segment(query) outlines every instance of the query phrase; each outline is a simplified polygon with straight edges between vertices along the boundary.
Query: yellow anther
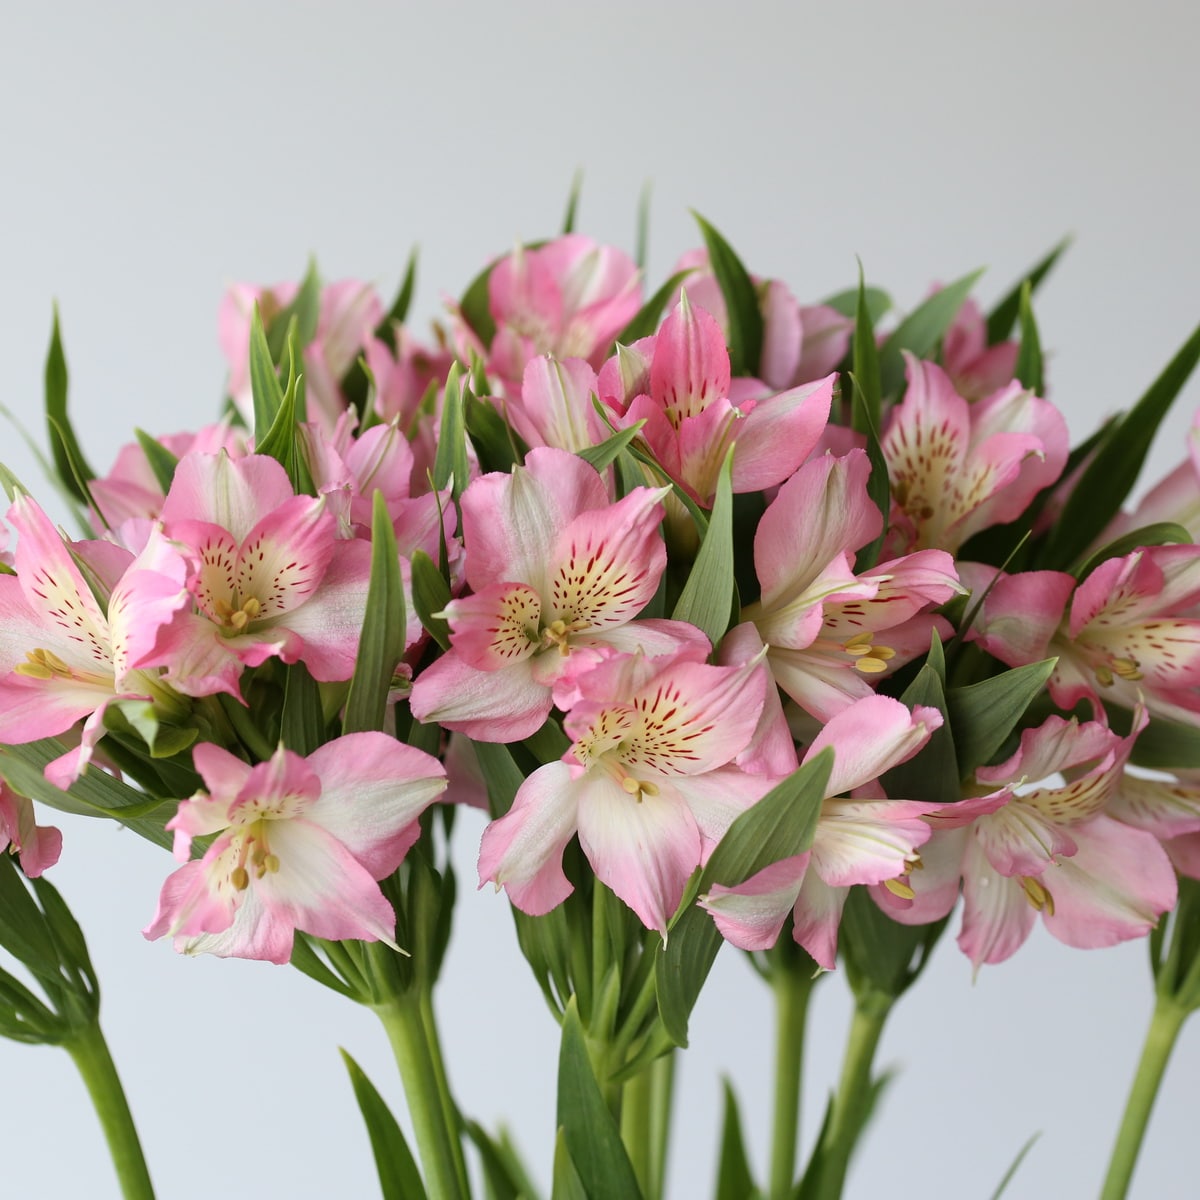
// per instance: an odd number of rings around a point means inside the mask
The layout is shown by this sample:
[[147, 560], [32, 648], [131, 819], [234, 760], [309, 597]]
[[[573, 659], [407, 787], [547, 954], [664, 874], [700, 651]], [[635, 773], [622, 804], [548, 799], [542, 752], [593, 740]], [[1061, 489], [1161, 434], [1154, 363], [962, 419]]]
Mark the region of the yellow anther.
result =
[[1105, 666], [1101, 665], [1096, 667], [1094, 673], [1098, 684], [1102, 687], [1108, 687], [1112, 686], [1114, 679], [1113, 673]]
[[1143, 678], [1137, 660], [1130, 657], [1117, 657], [1112, 659], [1112, 668], [1119, 677], [1134, 682]]
[[268, 853], [262, 860], [262, 866], [267, 873], [275, 873], [279, 871], [280, 867], [280, 862], [277, 856], [272, 853]]
[[249, 887], [249, 875], [245, 867], [239, 865], [230, 873], [230, 881], [237, 892], [244, 891]]
[[915, 893], [911, 886], [905, 883], [899, 878], [884, 881], [884, 885], [890, 892], [899, 897], [904, 899], [911, 900], [915, 898]]
[[16, 674], [26, 677], [45, 680], [54, 678], [54, 671], [44, 664], [36, 660], [30, 655], [27, 661], [17, 664], [13, 669]]
[[1043, 911], [1049, 916], [1053, 916], [1055, 910], [1052, 896], [1048, 889], [1037, 879], [1030, 877], [1022, 877], [1021, 885], [1028, 901], [1036, 910]]
[[243, 602], [241, 611], [246, 614], [247, 618], [252, 620], [256, 618], [261, 614], [262, 608], [261, 602], [256, 597], [250, 596]]
[[234, 628], [238, 630], [244, 629], [248, 623], [249, 619], [247, 613], [243, 610], [239, 610], [232, 613], [229, 618], [229, 624]]
[[856, 659], [853, 665], [856, 670], [865, 673], [880, 673], [887, 669], [887, 663], [883, 658], [877, 657], [873, 654]]
[[630, 795], [637, 795], [641, 790], [641, 786], [638, 780], [628, 776], [622, 780], [622, 789]]
[[54, 653], [43, 648], [27, 652], [26, 661], [15, 666], [14, 671], [18, 674], [31, 678], [48, 679], [55, 677], [68, 677], [71, 673], [70, 667]]

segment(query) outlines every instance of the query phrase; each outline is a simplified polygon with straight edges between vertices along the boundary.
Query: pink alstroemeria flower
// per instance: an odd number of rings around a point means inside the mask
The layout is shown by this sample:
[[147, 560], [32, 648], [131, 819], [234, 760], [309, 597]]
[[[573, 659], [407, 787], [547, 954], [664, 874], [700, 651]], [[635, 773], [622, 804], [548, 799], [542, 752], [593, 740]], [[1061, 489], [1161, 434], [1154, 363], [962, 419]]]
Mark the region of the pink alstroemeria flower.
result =
[[926, 819], [936, 832], [921, 852], [922, 869], [906, 877], [910, 894], [874, 889], [879, 906], [900, 922], [923, 925], [951, 912], [962, 879], [965, 912], [958, 944], [976, 966], [1006, 960], [1024, 943], [1039, 912], [1049, 933], [1062, 942], [1082, 949], [1107, 946], [1147, 934], [1177, 898], [1173, 866], [1155, 835], [1124, 823], [1116, 799], [1134, 740], [1145, 722], [1139, 711], [1131, 734], [1123, 739], [1098, 722], [1081, 723], [1053, 716], [1037, 728], [1024, 731], [1018, 751], [1007, 762], [975, 772], [979, 795], [929, 814]]
[[[1147, 547], [1100, 563], [1077, 588], [1072, 576], [1059, 572], [1029, 572], [1000, 577], [986, 598], [970, 637], [1002, 661], [1016, 667], [1052, 655], [1058, 659], [1047, 686], [1059, 707], [1071, 710], [1081, 699], [1090, 702], [1095, 720], [1106, 721], [1103, 701], [1133, 710], [1143, 703], [1151, 713], [1194, 724], [1200, 713], [1200, 548], [1190, 544]], [[993, 569], [975, 567], [967, 570], [976, 591], [996, 574]]]
[[544, 446], [530, 451], [524, 466], [481, 476], [466, 489], [461, 499], [466, 580], [474, 594], [448, 603], [444, 614], [451, 626], [451, 650], [431, 664], [414, 682], [411, 700], [412, 715], [484, 741], [512, 741], [528, 737], [542, 725], [553, 704], [568, 708], [577, 676], [614, 651], [663, 654], [699, 633], [690, 626], [663, 620], [633, 620], [655, 594], [667, 559], [659, 530], [665, 489], [637, 488], [613, 504], [598, 471], [574, 455]]
[[831, 719], [810, 746], [803, 761], [808, 762], [828, 746], [834, 747], [834, 762], [811, 851], [772, 864], [735, 887], [715, 886], [699, 902], [711, 913], [723, 937], [745, 950], [765, 949], [775, 944], [789, 911], [793, 916], [793, 937], [823, 969], [832, 970], [836, 961], [837, 933], [848, 888], [856, 884], [879, 884], [905, 876], [918, 857], [917, 850], [931, 834], [921, 817], [938, 806], [927, 802], [883, 798], [875, 781], [888, 770], [914, 756], [943, 722], [938, 710], [918, 705], [911, 711], [899, 701], [880, 695], [860, 700]]
[[161, 514], [167, 535], [193, 560], [189, 583], [198, 611], [182, 611], [158, 636], [151, 661], [166, 668], [166, 678], [181, 692], [199, 697], [223, 691], [240, 698], [238, 679], [244, 667], [254, 667], [276, 655], [289, 663], [301, 660], [320, 681], [347, 680], [353, 672], [370, 573], [370, 547], [365, 541], [336, 539], [336, 521], [325, 499], [294, 494], [284, 468], [272, 458], [256, 455], [233, 461], [225, 455], [190, 454], [180, 461]]
[[[188, 603], [185, 563], [156, 529], [138, 557], [106, 541], [67, 544], [37, 504], [27, 495], [18, 495], [7, 516], [17, 532], [16, 575], [0, 575], [0, 741], [17, 744], [62, 734], [86, 717], [79, 746], [46, 766], [46, 777], [58, 786], [66, 787], [84, 770], [103, 731], [103, 715], [109, 704], [120, 699], [150, 700], [162, 687], [140, 669], [149, 665], [157, 631]], [[91, 566], [97, 582], [110, 592], [104, 612], [71, 551]]]
[[592, 404], [592, 396], [598, 393], [597, 375], [588, 362], [579, 358], [558, 359], [546, 354], [530, 360], [525, 369], [520, 394], [500, 403], [513, 427], [529, 446], [545, 445], [576, 452], [601, 443], [610, 433]]
[[[418, 816], [445, 790], [445, 769], [431, 756], [379, 732], [348, 734], [324, 745], [305, 758], [281, 747], [270, 760], [252, 767], [214, 744], [199, 744], [192, 754], [207, 789], [182, 802], [167, 828], [175, 832], [174, 857], [185, 864], [164, 882], [155, 919], [143, 933], [148, 940], [173, 935], [177, 951], [288, 962], [296, 929], [324, 939], [383, 940], [394, 947], [395, 915], [376, 881], [391, 875], [419, 835]], [[193, 838], [217, 834], [201, 859], [188, 862]]]
[[1016, 381], [972, 405], [959, 395], [942, 368], [906, 353], [908, 387], [903, 401], [892, 410], [882, 442], [893, 493], [892, 538], [897, 550], [940, 548], [954, 553], [972, 534], [993, 525], [1012, 521], [1024, 512], [1037, 492], [1057, 481], [1067, 460], [1069, 441], [1065, 420], [1054, 406], [1029, 392]]
[[742, 619], [754, 622], [768, 649], [768, 661], [777, 684], [803, 708], [823, 722], [875, 690], [872, 681], [928, 650], [934, 629], [945, 639], [952, 630], [946, 621], [927, 612], [961, 592], [951, 555], [939, 550], [922, 551], [854, 574], [853, 555], [880, 533], [883, 518], [866, 491], [870, 466], [865, 451], [855, 449], [841, 459], [828, 454], [808, 461], [781, 488], [759, 521], [754, 540], [755, 568], [762, 587], [760, 600], [743, 608]]
[[706, 644], [656, 659], [639, 654], [609, 659], [578, 679], [580, 697], [563, 724], [573, 743], [562, 760], [540, 767], [522, 783], [510, 811], [485, 829], [479, 861], [480, 880], [504, 887], [517, 908], [534, 915], [549, 912], [574, 890], [560, 865], [564, 849], [576, 832], [596, 876], [637, 913], [645, 926], [663, 933], [703, 852], [702, 827], [711, 808], [731, 804], [740, 810], [762, 796], [774, 780], [742, 771], [732, 761], [751, 743], [763, 705], [765, 676], [756, 662], [740, 667], [716, 667], [702, 661]]
[[526, 364], [541, 354], [585, 359], [597, 368], [619, 332], [632, 320], [640, 306], [640, 272], [626, 253], [578, 234], [568, 234], [531, 249], [521, 246], [495, 264], [488, 279], [489, 307], [497, 329], [485, 356], [489, 374], [502, 382], [508, 395], [518, 393]]
[[62, 834], [56, 827], [37, 825], [33, 801], [12, 791], [4, 782], [0, 781], [0, 854], [6, 850], [19, 856], [22, 870], [28, 877], [35, 878], [57, 862], [61, 854]]
[[987, 342], [987, 322], [976, 301], [970, 297], [964, 300], [942, 340], [942, 361], [953, 386], [960, 396], [972, 403], [981, 400], [1008, 385], [1014, 378], [1019, 345], [1016, 341], [1002, 341], [990, 347]]
[[774, 395], [758, 379], [732, 378], [729, 355], [718, 323], [708, 312], [691, 304], [685, 295], [657, 334], [623, 349], [601, 369], [598, 379], [601, 397], [624, 427], [644, 419], [642, 437], [663, 470], [702, 506], [711, 506], [722, 464], [730, 447], [736, 443], [732, 469], [733, 492], [759, 491], [785, 481], [814, 449], [828, 420], [835, 379], [833, 375]]

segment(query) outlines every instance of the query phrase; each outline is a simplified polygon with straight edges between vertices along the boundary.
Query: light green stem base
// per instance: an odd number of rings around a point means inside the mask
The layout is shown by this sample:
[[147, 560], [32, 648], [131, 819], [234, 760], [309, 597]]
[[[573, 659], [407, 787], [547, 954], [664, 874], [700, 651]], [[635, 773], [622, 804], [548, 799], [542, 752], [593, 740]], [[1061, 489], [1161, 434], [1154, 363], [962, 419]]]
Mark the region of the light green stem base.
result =
[[62, 1044], [71, 1056], [87, 1088], [105, 1135], [123, 1196], [128, 1200], [154, 1200], [154, 1192], [132, 1116], [112, 1058], [98, 1023], [93, 1023], [75, 1032]]
[[620, 1121], [622, 1140], [627, 1150], [645, 1200], [661, 1200], [664, 1190], [674, 1078], [675, 1054], [670, 1051], [624, 1085], [621, 1104]]
[[1114, 1147], [1102, 1193], [1102, 1200], [1123, 1200], [1128, 1191], [1148, 1123], [1169, 1058], [1188, 1013], [1186, 1009], [1169, 999], [1160, 997], [1156, 1005]]
[[794, 1186], [800, 1122], [803, 1054], [806, 1019], [813, 982], [811, 977], [793, 967], [780, 966], [773, 974], [772, 981], [776, 1012], [776, 1042], [773, 1125], [768, 1194], [771, 1200], [789, 1200]]

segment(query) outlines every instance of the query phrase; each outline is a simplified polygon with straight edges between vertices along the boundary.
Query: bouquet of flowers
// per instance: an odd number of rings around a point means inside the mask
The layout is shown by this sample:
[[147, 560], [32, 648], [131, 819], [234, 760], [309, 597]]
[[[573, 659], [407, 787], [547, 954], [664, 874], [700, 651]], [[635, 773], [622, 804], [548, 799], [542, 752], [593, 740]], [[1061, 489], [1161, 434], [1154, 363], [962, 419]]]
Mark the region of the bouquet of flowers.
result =
[[[94, 472], [72, 428], [57, 319], [46, 366], [47, 467], [80, 529], [66, 534], [10, 472], [2, 471], [14, 541], [0, 573], [0, 849], [0, 1034], [68, 1049], [93, 1095], [126, 1197], [152, 1196], [150, 1176], [100, 1025], [97, 978], [77, 921], [46, 877], [62, 846], [41, 808], [112, 819], [175, 856], [143, 934], [180, 950], [284, 963], [379, 1016], [404, 1081], [416, 1151], [359, 1065], [346, 1061], [388, 1199], [541, 1196], [508, 1134], [480, 1127], [445, 1071], [434, 1005], [457, 886], [447, 858], [458, 804], [486, 809], [478, 879], [507, 893], [521, 949], [561, 1032], [552, 1200], [663, 1197], [674, 1062], [714, 958], [726, 943], [750, 955], [776, 1006], [778, 1044], [770, 1163], [749, 1162], [731, 1087], [716, 1157], [717, 1200], [837, 1198], [880, 1089], [873, 1055], [889, 1011], [914, 983], [962, 897], [958, 944], [978, 971], [1013, 956], [1039, 919], [1064, 944], [1091, 949], [1148, 936], [1158, 998], [1103, 1195], [1124, 1196], [1167, 1055], [1200, 990], [1200, 445], [1131, 512], [1123, 509], [1158, 426], [1200, 356], [1199, 329], [1138, 401], [1075, 446], [1047, 391], [1032, 295], [1062, 250], [1052, 251], [985, 316], [970, 295], [978, 272], [936, 289], [901, 315], [885, 291], [865, 285], [804, 305], [781, 280], [752, 274], [713, 226], [651, 295], [637, 260], [574, 232], [574, 200], [561, 234], [494, 259], [423, 342], [408, 326], [415, 258], [390, 309], [360, 281], [232, 287], [218, 317], [229, 372], [224, 416], [196, 433], [137, 434], [105, 475]], [[815, 1144], [800, 1154], [798, 1111], [805, 1017], [812, 988], [841, 969], [856, 999], [844, 1068]]]

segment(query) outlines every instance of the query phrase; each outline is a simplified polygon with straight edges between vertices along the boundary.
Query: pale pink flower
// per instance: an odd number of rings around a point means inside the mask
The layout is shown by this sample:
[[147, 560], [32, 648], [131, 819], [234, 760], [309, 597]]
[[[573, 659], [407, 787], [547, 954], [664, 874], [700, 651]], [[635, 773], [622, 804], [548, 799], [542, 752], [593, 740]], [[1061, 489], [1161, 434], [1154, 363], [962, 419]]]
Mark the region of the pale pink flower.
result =
[[714, 808], [746, 807], [770, 788], [771, 778], [741, 770], [733, 761], [751, 742], [763, 704], [765, 676], [756, 662], [740, 667], [714, 667], [702, 661], [704, 650], [698, 645], [668, 656], [622, 655], [606, 661], [578, 679], [580, 697], [563, 724], [573, 743], [563, 760], [540, 767], [522, 783], [510, 811], [485, 830], [479, 861], [480, 880], [504, 887], [516, 907], [533, 914], [547, 913], [574, 890], [562, 870], [562, 852], [575, 833], [598, 879], [625, 901], [647, 927], [665, 933], [667, 921], [679, 904], [687, 879], [703, 858], [702, 832]]
[[684, 297], [656, 335], [623, 349], [601, 369], [598, 379], [601, 399], [612, 409], [623, 427], [644, 420], [641, 436], [663, 470], [701, 505], [710, 506], [727, 452], [736, 444], [732, 469], [733, 492], [759, 491], [780, 484], [794, 472], [813, 450], [828, 420], [835, 379], [834, 375], [776, 394], [758, 380], [731, 377], [729, 354], [718, 324], [708, 312], [693, 305]]
[[971, 405], [960, 396], [942, 368], [906, 353], [908, 387], [903, 401], [892, 410], [882, 442], [893, 493], [892, 542], [897, 549], [940, 548], [954, 553], [971, 535], [992, 525], [1013, 521], [1025, 511], [1036, 493], [1059, 479], [1070, 448], [1065, 420], [1054, 406], [1030, 393], [1017, 381]]
[[1014, 378], [1019, 346], [1015, 341], [1002, 341], [990, 347], [987, 342], [987, 321], [975, 300], [969, 296], [963, 302], [943, 337], [941, 358], [946, 372], [957, 393], [969, 402], [979, 401], [1008, 385]]
[[[377, 883], [394, 871], [419, 835], [418, 816], [445, 790], [445, 770], [434, 758], [381, 732], [346, 734], [304, 758], [281, 747], [270, 760], [252, 767], [214, 744], [199, 744], [192, 753], [207, 789], [182, 802], [167, 828], [175, 831], [174, 857], [185, 864], [165, 881], [155, 918], [143, 933], [149, 939], [172, 935], [177, 951], [288, 962], [296, 929], [328, 940], [383, 940], [394, 947], [395, 915]], [[217, 835], [200, 860], [188, 861], [194, 837]]]
[[5, 782], [0, 781], [0, 852], [8, 851], [19, 856], [22, 869], [28, 877], [37, 877], [57, 862], [61, 853], [62, 834], [55, 826], [38, 826], [32, 801], [12, 791]]
[[633, 621], [656, 592], [667, 557], [659, 531], [665, 489], [638, 487], [614, 505], [597, 470], [574, 455], [544, 446], [531, 451], [524, 466], [479, 477], [464, 492], [461, 501], [467, 582], [473, 594], [450, 602], [444, 611], [451, 627], [451, 650], [431, 664], [414, 682], [411, 703], [413, 715], [486, 741], [514, 741], [529, 736], [543, 723], [554, 703], [565, 709], [571, 703], [575, 678], [611, 653], [639, 649], [653, 655], [675, 650], [682, 640], [701, 635], [690, 626], [663, 620]]
[[531, 359], [525, 369], [520, 392], [500, 404], [505, 415], [521, 438], [531, 447], [546, 445], [573, 452], [601, 443], [610, 432], [593, 406], [592, 397], [598, 393], [597, 375], [588, 362], [580, 358], [557, 359], [545, 354]]
[[758, 950], [774, 946], [789, 912], [793, 917], [792, 936], [821, 967], [830, 970], [835, 966], [838, 927], [849, 886], [857, 884], [878, 884], [906, 876], [931, 830], [921, 817], [938, 806], [930, 803], [886, 798], [876, 782], [882, 774], [916, 754], [943, 721], [937, 709], [918, 705], [911, 711], [899, 701], [879, 695], [860, 700], [832, 718], [811, 745], [803, 760], [807, 763], [829, 745], [834, 748], [834, 760], [811, 851], [773, 863], [735, 887], [714, 885], [700, 903], [711, 913], [724, 938], [743, 949]]

